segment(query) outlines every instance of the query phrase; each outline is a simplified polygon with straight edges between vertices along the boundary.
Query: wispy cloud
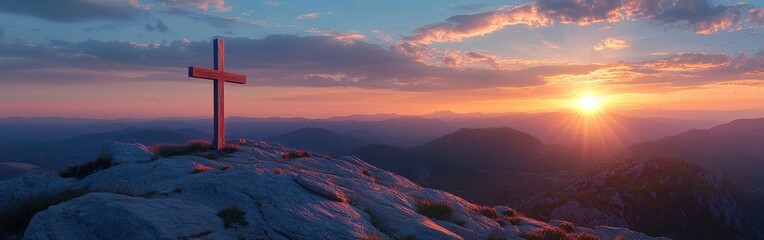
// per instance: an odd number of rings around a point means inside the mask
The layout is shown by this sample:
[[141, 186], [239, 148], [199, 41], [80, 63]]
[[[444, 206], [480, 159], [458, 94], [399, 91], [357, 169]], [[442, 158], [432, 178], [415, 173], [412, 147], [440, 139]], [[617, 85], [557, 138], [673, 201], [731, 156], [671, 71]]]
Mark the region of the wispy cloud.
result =
[[222, 17], [202, 12], [201, 13], [179, 8], [171, 8], [173, 9], [159, 12], [165, 14], [179, 16], [183, 16], [189, 18], [194, 21], [204, 23], [214, 27], [227, 28], [231, 28], [240, 23], [245, 24], [256, 26], [263, 26], [267, 24], [263, 21], [253, 20], [247, 20], [243, 18], [238, 16], [234, 17]]
[[629, 48], [630, 46], [626, 40], [618, 38], [613, 37], [609, 37], [594, 45], [593, 48], [594, 50], [599, 51], [610, 49], [617, 50]]
[[80, 0], [58, 0], [54, 1], [42, 0], [4, 0], [0, 2], [0, 12], [30, 16], [39, 18], [55, 22], [77, 22], [100, 19], [126, 21], [136, 20], [140, 16], [147, 14], [145, 10], [128, 1], [102, 1]]
[[188, 6], [196, 8], [207, 11], [212, 8], [219, 12], [231, 11], [231, 7], [226, 5], [226, 0], [158, 0], [160, 3], [171, 6], [171, 7]]
[[264, 4], [272, 6], [277, 7], [283, 4], [282, 2], [276, 1], [263, 1], [263, 5]]
[[398, 45], [400, 51], [415, 55], [423, 53], [423, 48], [432, 43], [441, 42], [459, 42], [467, 38], [477, 37], [492, 33], [509, 26], [521, 25], [531, 27], [541, 27], [551, 25], [555, 23], [585, 25], [601, 22], [612, 23], [628, 20], [643, 20], [662, 27], [689, 28], [696, 34], [709, 34], [721, 31], [735, 31], [748, 28], [757, 28], [764, 25], [764, 11], [749, 4], [741, 3], [726, 5], [715, 5], [706, 0], [602, 0], [594, 1], [572, 0], [533, 0], [526, 4], [515, 6], [506, 6], [493, 11], [471, 14], [453, 16], [441, 22], [414, 29], [414, 35], [403, 39]]
[[313, 13], [308, 13], [300, 15], [295, 18], [298, 20], [305, 20], [317, 18], [323, 15], [330, 15], [333, 13], [329, 12], [320, 13], [318, 12], [311, 12]]
[[336, 41], [341, 42], [348, 44], [355, 42], [353, 41], [361, 40], [365, 38], [365, 36], [359, 33], [353, 32], [340, 32], [332, 30], [324, 31], [313, 28], [304, 31], [307, 33], [318, 36], [324, 36], [334, 38]]
[[374, 33], [377, 38], [386, 42], [388, 42], [392, 41], [392, 36], [381, 31], [373, 28], [372, 33]]
[[[428, 65], [379, 45], [371, 44], [358, 40], [348, 43], [331, 36], [312, 36], [272, 35], [263, 39], [235, 38], [226, 39], [227, 47], [234, 50], [226, 52], [230, 69], [246, 74], [257, 86], [352, 87], [374, 89], [392, 89], [406, 91], [437, 91], [453, 89], [478, 89], [496, 87], [543, 85], [545, 76], [564, 74], [581, 74], [594, 70], [597, 66], [575, 65], [530, 67], [516, 70], [457, 68]], [[181, 40], [166, 44], [146, 44], [130, 42], [89, 40], [77, 43], [58, 41], [51, 42], [48, 46], [4, 42], [0, 43], [0, 56], [16, 59], [13, 63], [0, 65], [0, 71], [5, 73], [0, 78], [1, 82], [17, 82], [55, 84], [89, 81], [129, 81], [168, 79], [184, 79], [182, 67], [209, 61], [210, 42]], [[490, 56], [480, 53], [465, 53], [472, 61], [490, 61]], [[118, 77], [103, 77], [112, 74]]]

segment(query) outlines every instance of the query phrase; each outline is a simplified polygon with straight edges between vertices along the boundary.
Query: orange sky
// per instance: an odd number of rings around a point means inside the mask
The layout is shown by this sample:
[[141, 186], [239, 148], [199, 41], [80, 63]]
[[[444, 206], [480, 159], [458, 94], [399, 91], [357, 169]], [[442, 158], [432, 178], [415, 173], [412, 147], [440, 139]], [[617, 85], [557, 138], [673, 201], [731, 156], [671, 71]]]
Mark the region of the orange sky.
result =
[[[206, 80], [187, 78], [186, 68], [191, 65], [210, 68], [212, 60], [212, 37], [226, 39], [226, 70], [248, 75], [248, 85], [227, 85], [227, 116], [320, 118], [340, 115], [386, 113], [416, 115], [445, 110], [464, 113], [576, 111], [570, 102], [584, 94], [596, 95], [603, 100], [604, 111], [640, 114], [643, 109], [730, 111], [744, 109], [764, 109], [764, 34], [758, 33], [764, 25], [764, 9], [759, 1], [703, 0], [673, 0], [531, 1], [513, 0], [480, 4], [465, 4], [437, 1], [282, 2], [279, 6], [239, 0], [185, 1], [136, 0], [126, 4], [120, 1], [72, 1], [65, 15], [50, 5], [21, 2], [14, 8], [0, 6], [0, 117], [27, 116], [48, 116], [108, 118], [207, 117], [212, 113], [212, 84]], [[102, 12], [120, 13], [106, 16]]]

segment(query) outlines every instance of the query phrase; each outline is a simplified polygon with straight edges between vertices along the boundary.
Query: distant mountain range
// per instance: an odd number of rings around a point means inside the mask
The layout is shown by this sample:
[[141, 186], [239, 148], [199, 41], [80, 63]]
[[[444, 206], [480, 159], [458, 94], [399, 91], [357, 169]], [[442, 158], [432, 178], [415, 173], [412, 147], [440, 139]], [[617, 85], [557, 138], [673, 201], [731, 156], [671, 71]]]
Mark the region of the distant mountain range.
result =
[[560, 146], [546, 145], [538, 139], [529, 134], [508, 128], [487, 128], [483, 129], [462, 129], [434, 140], [430, 142], [407, 150], [387, 145], [372, 145], [352, 152], [371, 164], [404, 176], [426, 186], [445, 190], [471, 200], [487, 204], [506, 203], [516, 201], [554, 185], [555, 179], [566, 176], [566, 171], [580, 167], [580, 159], [570, 155]]
[[152, 145], [161, 143], [172, 144], [184, 143], [196, 139], [207, 139], [211, 138], [210, 134], [205, 133], [192, 129], [145, 129], [127, 128], [115, 131], [82, 135], [62, 140], [48, 141], [0, 143], [0, 163], [22, 163], [31, 164], [38, 167], [30, 169], [23, 169], [16, 167], [12, 164], [0, 164], [0, 172], [9, 173], [0, 175], [0, 180], [10, 178], [32, 171], [53, 173], [72, 164], [77, 164], [90, 160], [104, 149], [105, 145], [113, 141]]
[[707, 168], [720, 171], [737, 185], [747, 190], [764, 189], [764, 117], [755, 119], [740, 119], [705, 130], [691, 130], [678, 135], [634, 145], [627, 150], [625, 154], [634, 154], [677, 157]]
[[519, 205], [521, 209], [531, 216], [543, 219], [564, 219], [583, 226], [609, 225], [627, 227], [650, 234], [670, 237], [677, 239], [763, 239], [764, 202], [761, 198], [739, 190], [722, 175], [682, 160], [659, 157], [635, 156], [620, 158], [604, 164], [580, 176], [558, 189], [535, 196]]
[[376, 143], [371, 141], [351, 136], [339, 134], [322, 128], [302, 128], [291, 132], [265, 139], [270, 142], [273, 142], [317, 153], [332, 154], [350, 151]]
[[[716, 122], [675, 119], [629, 117], [615, 114], [603, 115], [608, 121], [596, 123], [597, 128], [589, 121], [577, 114], [555, 113], [458, 114], [450, 112], [437, 112], [432, 114], [417, 116], [405, 116], [393, 114], [357, 115], [324, 119], [288, 118], [254, 118], [230, 117], [226, 119], [226, 133], [229, 138], [265, 139], [307, 127], [322, 128], [341, 134], [401, 147], [411, 147], [423, 144], [436, 138], [463, 128], [508, 127], [529, 133], [538, 137], [546, 143], [570, 146], [586, 146], [603, 145], [606, 154], [637, 142], [652, 140], [662, 137], [677, 134], [690, 129], [712, 127]], [[208, 132], [213, 128], [211, 119], [185, 118], [166, 118], [150, 120], [125, 119], [109, 120], [67, 118], [0, 118], [0, 142], [20, 142], [62, 140], [84, 134], [114, 131], [130, 127], [144, 129], [169, 128], [186, 128], [204, 132]], [[572, 137], [585, 134], [590, 137], [583, 139]]]

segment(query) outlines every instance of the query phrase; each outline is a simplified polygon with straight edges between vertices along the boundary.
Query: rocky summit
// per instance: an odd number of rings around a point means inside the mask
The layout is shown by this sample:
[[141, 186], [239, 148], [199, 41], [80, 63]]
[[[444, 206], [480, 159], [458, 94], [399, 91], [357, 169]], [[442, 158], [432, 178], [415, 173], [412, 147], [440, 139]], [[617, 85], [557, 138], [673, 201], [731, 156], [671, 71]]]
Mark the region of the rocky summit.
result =
[[28, 175], [0, 182], [0, 212], [7, 227], [11, 217], [23, 215], [24, 209], [34, 209], [34, 204], [43, 205], [28, 223], [16, 223], [22, 231], [6, 235], [7, 238], [40, 239], [519, 239], [557, 232], [570, 239], [653, 239], [647, 235], [622, 228], [600, 226], [592, 228], [576, 227], [567, 222], [554, 220], [545, 222], [526, 217], [505, 206], [486, 207], [473, 204], [446, 192], [421, 187], [402, 177], [374, 167], [355, 157], [335, 157], [311, 154], [264, 142], [239, 140], [239, 150], [214, 160], [189, 155], [158, 158], [140, 144], [113, 144], [110, 151], [111, 162], [106, 168], [74, 179], [42, 175]]

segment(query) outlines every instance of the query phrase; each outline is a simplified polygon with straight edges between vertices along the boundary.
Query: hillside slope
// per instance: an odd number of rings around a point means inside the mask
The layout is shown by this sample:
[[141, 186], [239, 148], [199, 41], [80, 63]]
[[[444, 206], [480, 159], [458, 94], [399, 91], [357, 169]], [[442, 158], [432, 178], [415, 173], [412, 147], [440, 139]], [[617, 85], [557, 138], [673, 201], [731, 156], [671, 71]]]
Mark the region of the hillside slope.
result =
[[748, 190], [764, 189], [764, 146], [764, 118], [756, 119], [740, 119], [708, 129], [700, 130], [691, 130], [681, 134], [635, 145], [626, 150], [627, 155], [633, 154], [677, 157], [710, 169], [721, 171], [726, 177], [742, 188]]
[[[517, 215], [509, 207], [482, 208], [445, 192], [421, 187], [401, 177], [379, 169], [353, 157], [332, 158], [321, 156], [286, 159], [283, 154], [294, 150], [258, 141], [240, 141], [241, 150], [227, 157], [213, 161], [198, 157], [182, 156], [152, 160], [146, 149], [138, 145], [123, 146], [112, 152], [113, 158], [120, 159], [116, 165], [78, 180], [38, 175], [31, 175], [0, 182], [0, 205], [0, 215], [4, 216], [34, 199], [48, 199], [59, 197], [66, 190], [85, 191], [85, 195], [68, 200], [35, 214], [24, 234], [24, 239], [92, 239], [97, 238], [140, 239], [369, 239], [518, 239], [518, 234], [555, 228], [550, 224]], [[651, 239], [646, 235], [621, 228], [597, 227], [593, 229], [577, 227], [571, 231], [592, 234], [604, 239], [613, 239], [620, 236], [630, 239]], [[498, 218], [505, 215], [513, 219]]]
[[[196, 139], [209, 139], [211, 135], [191, 129], [149, 129], [127, 128], [121, 130], [83, 135], [70, 138], [64, 140], [33, 142], [0, 143], [0, 163], [7, 162], [18, 162], [36, 165], [39, 172], [54, 172], [58, 169], [62, 169], [72, 164], [79, 164], [95, 156], [111, 142], [115, 141], [124, 142], [133, 142], [148, 145], [161, 144], [180, 144]], [[0, 175], [0, 180], [11, 178], [11, 175]], [[21, 169], [15, 169], [15, 171], [28, 172]], [[0, 168], [5, 168], [1, 163]]]
[[482, 128], [478, 129], [461, 129], [436, 139], [428, 143], [407, 150], [381, 145], [375, 145], [360, 149], [353, 153], [375, 165], [404, 176], [422, 185], [447, 191], [467, 199], [486, 204], [505, 204], [514, 202], [554, 186], [569, 175], [569, 170], [579, 168], [579, 162], [575, 156], [571, 156], [560, 146], [546, 144], [529, 134], [509, 128]]
[[319, 153], [332, 154], [349, 151], [369, 145], [374, 143], [374, 142], [352, 136], [340, 134], [323, 128], [302, 128], [284, 134], [272, 137], [266, 139], [267, 141], [282, 144], [291, 147]]
[[720, 174], [709, 171], [699, 166], [679, 160], [660, 157], [631, 156], [617, 159], [602, 165], [581, 176], [559, 189], [535, 196], [519, 205], [519, 208], [540, 219], [565, 219], [584, 226], [592, 226], [602, 224], [627, 227], [651, 234], [666, 236], [678, 239], [760, 239], [764, 236], [761, 231], [762, 216], [760, 207], [763, 202], [744, 192], [740, 191]]

